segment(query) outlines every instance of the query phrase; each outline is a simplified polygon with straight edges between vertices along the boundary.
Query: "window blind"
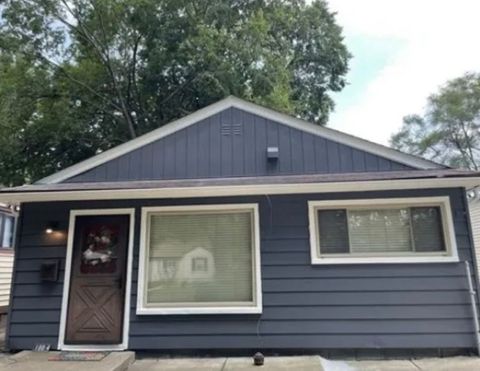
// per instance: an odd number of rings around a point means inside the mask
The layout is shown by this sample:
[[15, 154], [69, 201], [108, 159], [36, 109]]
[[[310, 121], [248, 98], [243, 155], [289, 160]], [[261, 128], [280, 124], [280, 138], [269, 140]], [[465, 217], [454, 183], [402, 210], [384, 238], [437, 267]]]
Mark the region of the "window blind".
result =
[[146, 294], [146, 304], [191, 303], [200, 304], [205, 303], [252, 302], [253, 298], [252, 223], [253, 214], [249, 211], [238, 212], [202, 213], [162, 213], [150, 215], [149, 242]]
[[398, 252], [413, 251], [410, 236], [410, 218], [408, 209], [379, 209], [377, 210], [352, 210], [348, 212], [348, 221], [351, 245], [351, 251], [355, 253], [388, 252]]

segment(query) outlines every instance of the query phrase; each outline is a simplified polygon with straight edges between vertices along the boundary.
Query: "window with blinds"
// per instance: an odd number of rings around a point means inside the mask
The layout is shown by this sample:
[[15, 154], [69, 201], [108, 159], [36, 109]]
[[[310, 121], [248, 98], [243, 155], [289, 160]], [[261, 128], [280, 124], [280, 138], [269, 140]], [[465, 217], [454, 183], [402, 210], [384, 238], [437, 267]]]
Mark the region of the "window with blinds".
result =
[[195, 307], [225, 307], [234, 306], [239, 307], [256, 305], [256, 259], [254, 210], [242, 208], [238, 210], [234, 208], [214, 210], [194, 207], [192, 210], [170, 211], [151, 211], [146, 214], [147, 221], [144, 269], [143, 302], [145, 307], [169, 308], [174, 307], [190, 308]]
[[426, 199], [387, 199], [369, 200], [309, 201], [312, 251], [312, 262], [320, 262], [320, 258], [364, 257], [358, 262], [369, 262], [367, 258], [384, 257], [447, 257], [458, 260], [454, 238], [451, 232], [453, 228], [449, 203], [445, 198], [439, 197], [430, 202]]
[[321, 254], [335, 254], [348, 253], [353, 254], [372, 253], [406, 253], [440, 251], [445, 251], [445, 247], [439, 207], [414, 207], [412, 208], [373, 209], [358, 209], [318, 210], [318, 217]]

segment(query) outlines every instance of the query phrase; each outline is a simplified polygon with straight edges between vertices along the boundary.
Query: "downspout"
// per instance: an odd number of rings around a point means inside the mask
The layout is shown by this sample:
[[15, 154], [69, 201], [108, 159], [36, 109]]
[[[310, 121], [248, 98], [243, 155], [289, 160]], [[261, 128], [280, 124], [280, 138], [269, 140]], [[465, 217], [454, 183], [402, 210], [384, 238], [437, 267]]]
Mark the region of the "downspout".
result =
[[478, 314], [476, 302], [476, 292], [473, 287], [473, 284], [471, 276], [471, 270], [470, 265], [468, 261], [464, 261], [469, 289], [473, 317], [475, 334], [477, 349], [477, 354], [480, 355], [480, 327], [478, 318]]
[[[474, 191], [474, 199], [479, 198], [479, 186], [469, 190], [464, 190], [463, 195], [467, 225], [471, 249], [470, 252], [472, 260], [475, 270], [474, 274], [475, 280], [475, 286], [477, 287], [477, 291], [475, 290], [472, 278], [471, 266], [468, 260], [464, 261], [468, 284], [474, 324], [475, 336], [477, 348], [477, 353], [480, 357], [480, 327], [477, 306], [480, 302], [477, 293], [480, 288], [480, 279], [478, 272], [480, 271], [479, 266], [480, 262], [476, 258], [476, 250], [471, 222], [469, 197], [467, 197], [467, 193]], [[480, 200], [476, 201], [480, 203]]]

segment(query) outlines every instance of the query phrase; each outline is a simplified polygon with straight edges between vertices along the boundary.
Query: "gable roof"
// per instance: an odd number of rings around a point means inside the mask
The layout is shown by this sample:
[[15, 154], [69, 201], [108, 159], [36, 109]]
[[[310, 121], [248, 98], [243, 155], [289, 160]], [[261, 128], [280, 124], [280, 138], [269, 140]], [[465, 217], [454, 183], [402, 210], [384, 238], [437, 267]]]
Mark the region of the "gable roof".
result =
[[443, 165], [378, 144], [330, 128], [317, 125], [232, 96], [219, 101], [143, 135], [69, 167], [37, 181], [38, 184], [51, 184], [58, 183], [98, 166], [125, 154], [197, 123], [204, 119], [229, 108], [233, 107], [288, 126], [300, 130], [376, 155], [419, 169], [434, 169], [445, 168]]

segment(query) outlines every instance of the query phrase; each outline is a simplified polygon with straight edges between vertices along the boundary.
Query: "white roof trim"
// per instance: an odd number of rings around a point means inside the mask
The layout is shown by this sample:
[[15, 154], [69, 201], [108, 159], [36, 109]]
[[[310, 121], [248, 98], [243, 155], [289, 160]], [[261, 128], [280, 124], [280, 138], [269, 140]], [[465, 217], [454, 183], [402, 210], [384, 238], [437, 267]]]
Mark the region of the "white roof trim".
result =
[[311, 123], [246, 101], [235, 97], [231, 96], [219, 101], [143, 135], [53, 174], [38, 181], [37, 183], [49, 184], [58, 183], [63, 181], [148, 144], [174, 133], [226, 109], [233, 107], [300, 130], [364, 151], [410, 166], [421, 169], [443, 168], [443, 166], [422, 158], [397, 151], [391, 148], [362, 139], [336, 130]]
[[317, 193], [359, 192], [368, 191], [418, 189], [463, 187], [468, 188], [480, 185], [480, 177], [467, 177], [455, 178], [414, 179], [403, 179], [372, 181], [337, 182], [327, 183], [274, 184], [190, 187], [178, 187], [142, 189], [96, 190], [52, 191], [12, 192], [0, 193], [0, 202], [13, 204], [28, 202], [69, 201], [78, 200], [105, 200], [128, 199], [148, 199], [163, 198], [168, 199], [204, 197], [241, 196], [255, 195], [259, 196], [268, 195]]

